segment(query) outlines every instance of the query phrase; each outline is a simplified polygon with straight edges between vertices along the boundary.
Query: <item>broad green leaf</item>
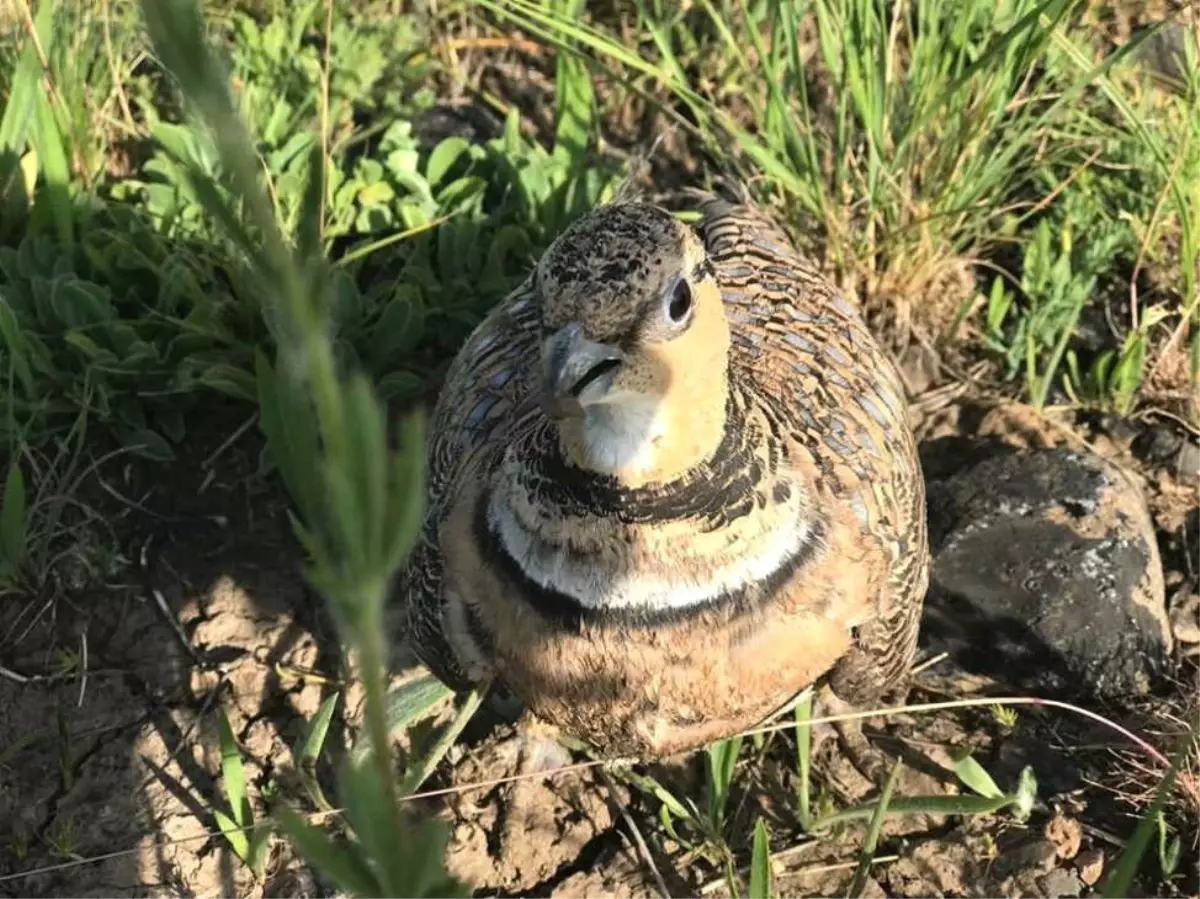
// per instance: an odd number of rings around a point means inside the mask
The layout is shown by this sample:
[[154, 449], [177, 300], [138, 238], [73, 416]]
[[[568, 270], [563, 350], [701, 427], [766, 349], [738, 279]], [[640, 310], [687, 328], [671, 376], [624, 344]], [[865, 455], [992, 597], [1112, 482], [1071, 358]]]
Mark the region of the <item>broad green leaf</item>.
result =
[[459, 136], [451, 136], [444, 139], [433, 149], [426, 164], [425, 179], [431, 187], [436, 188], [441, 184], [442, 180], [462, 155], [469, 150], [470, 144], [463, 138]]
[[[36, 107], [44, 94], [42, 67], [34, 42], [25, 38], [19, 60], [9, 74], [3, 114], [0, 118], [0, 209], [11, 208], [10, 204], [15, 205], [16, 188], [24, 186], [26, 199], [33, 195], [32, 184], [27, 184], [20, 160], [29, 156], [25, 151]], [[55, 0], [40, 0], [34, 19], [34, 30], [42, 47], [51, 47], [55, 40]]]
[[164, 438], [156, 432], [148, 428], [142, 428], [123, 433], [122, 442], [127, 448], [138, 454], [156, 461], [172, 461], [175, 457], [174, 451]]
[[377, 366], [393, 365], [401, 361], [402, 354], [416, 345], [422, 334], [424, 318], [420, 290], [409, 284], [398, 284], [392, 298], [385, 306], [370, 335], [367, 353], [373, 364]]
[[244, 769], [240, 750], [224, 710], [220, 709], [217, 716], [219, 747], [221, 755], [221, 765], [225, 791], [234, 819], [239, 826], [247, 827], [254, 822], [245, 789]]
[[770, 850], [768, 836], [764, 820], [760, 817], [756, 822], [753, 835], [752, 851], [750, 867], [750, 877], [747, 894], [748, 899], [770, 899], [772, 891]]
[[338, 845], [322, 830], [309, 824], [294, 811], [281, 803], [272, 809], [272, 816], [305, 861], [334, 881], [342, 890], [359, 897], [381, 897], [387, 895], [368, 864], [361, 856], [359, 847], [353, 843]]
[[0, 340], [3, 340], [9, 361], [28, 398], [32, 398], [37, 391], [27, 353], [27, 344], [15, 312], [12, 309], [4, 292], [0, 290]]
[[0, 546], [4, 561], [10, 570], [14, 570], [24, 557], [27, 524], [26, 515], [26, 494], [24, 480], [18, 457], [15, 453], [11, 460], [6, 478], [3, 497], [0, 501]]
[[310, 766], [315, 765], [322, 750], [340, 693], [335, 692], [325, 699], [308, 725], [304, 737], [297, 746], [294, 754], [297, 766]]
[[247, 834], [242, 828], [220, 809], [213, 809], [212, 813], [222, 833], [226, 838], [235, 852], [243, 861], [247, 861], [250, 855], [250, 849]]
[[959, 753], [954, 763], [954, 770], [957, 777], [967, 786], [981, 796], [992, 799], [1001, 797], [1005, 795], [989, 774], [974, 758], [969, 749], [963, 753]]
[[49, 96], [44, 93], [39, 96], [34, 108], [33, 141], [38, 153], [44, 185], [34, 205], [45, 204], [56, 226], [59, 240], [69, 246], [74, 240], [74, 212], [72, 202], [72, 176], [67, 142], [50, 102]]
[[389, 692], [386, 698], [388, 727], [393, 734], [425, 714], [438, 703], [452, 696], [452, 690], [432, 675], [424, 675], [400, 686]]

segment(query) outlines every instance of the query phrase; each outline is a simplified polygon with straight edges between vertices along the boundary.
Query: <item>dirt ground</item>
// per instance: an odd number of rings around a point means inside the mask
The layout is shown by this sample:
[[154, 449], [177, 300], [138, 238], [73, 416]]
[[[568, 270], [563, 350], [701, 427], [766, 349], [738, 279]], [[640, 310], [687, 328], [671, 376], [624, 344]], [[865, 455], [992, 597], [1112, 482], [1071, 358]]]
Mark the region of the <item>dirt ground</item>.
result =
[[[147, 480], [137, 466], [116, 467], [103, 495], [124, 559], [104, 589], [0, 605], [0, 895], [259, 896], [327, 895], [327, 889], [276, 840], [264, 878], [253, 878], [220, 835], [211, 810], [223, 807], [215, 710], [224, 708], [247, 757], [247, 779], [257, 808], [269, 782], [293, 790], [291, 748], [325, 695], [344, 686], [344, 664], [318, 598], [305, 587], [280, 495], [255, 473], [261, 448], [253, 431], [206, 464], [207, 446], [168, 479]], [[939, 794], [954, 790], [948, 748], [969, 745], [1002, 787], [1012, 788], [1022, 767], [1032, 765], [1039, 780], [1039, 803], [1024, 826], [1004, 814], [963, 819], [925, 815], [888, 818], [867, 894], [906, 896], [1085, 896], [1133, 830], [1137, 805], [1155, 785], [1154, 767], [1105, 729], [1053, 710], [1022, 710], [1010, 727], [983, 708], [870, 721], [866, 731], [880, 747], [908, 762], [896, 795]], [[657, 802], [592, 768], [535, 783], [524, 829], [502, 858], [494, 857], [509, 786], [471, 787], [513, 773], [517, 761], [512, 726], [484, 727], [455, 749], [434, 782], [462, 790], [424, 805], [453, 825], [448, 866], [484, 895], [612, 896], [657, 894], [649, 856], [672, 894], [726, 895], [721, 869], [668, 838], [657, 821]], [[981, 428], [1019, 444], [1081, 439], [1143, 472], [1173, 601], [1197, 592], [1197, 572], [1183, 550], [1197, 535], [1197, 492], [1171, 465], [1146, 460], [1103, 429], [1043, 421], [1021, 406], [1003, 406], [986, 413], [947, 391], [913, 404], [926, 448], [948, 433], [979, 440]], [[817, 839], [803, 837], [795, 811], [795, 747], [790, 735], [776, 734], [742, 758], [731, 805], [730, 845], [744, 848], [759, 814], [769, 823], [777, 890], [783, 895], [841, 895], [850, 879], [863, 829], [856, 824]], [[1171, 671], [1143, 701], [1104, 711], [1163, 749], [1196, 675], [1195, 645], [1179, 642]], [[1147, 867], [1144, 893], [1196, 895], [1196, 805], [1179, 793], [1169, 806], [1170, 821], [1185, 837], [1182, 873], [1164, 883]], [[917, 673], [909, 702], [932, 701], [1005, 687], [942, 662]], [[815, 789], [845, 804], [873, 790], [831, 745], [819, 760]], [[682, 796], [703, 797], [705, 780], [697, 757], [657, 764], [650, 770]], [[335, 750], [349, 739], [340, 716], [327, 745]], [[345, 720], [355, 721], [359, 698], [346, 690]]]

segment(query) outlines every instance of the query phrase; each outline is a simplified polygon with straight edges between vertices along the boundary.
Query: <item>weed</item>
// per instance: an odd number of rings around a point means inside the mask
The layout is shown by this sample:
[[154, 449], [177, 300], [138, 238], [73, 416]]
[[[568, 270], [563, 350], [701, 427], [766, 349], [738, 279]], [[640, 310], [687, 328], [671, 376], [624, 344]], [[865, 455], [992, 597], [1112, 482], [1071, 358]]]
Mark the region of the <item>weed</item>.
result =
[[223, 787], [229, 810], [213, 809], [213, 815], [230, 846], [255, 875], [261, 877], [269, 854], [271, 832], [269, 820], [256, 820], [246, 790], [245, 774], [240, 749], [224, 710], [219, 710], [217, 720]]

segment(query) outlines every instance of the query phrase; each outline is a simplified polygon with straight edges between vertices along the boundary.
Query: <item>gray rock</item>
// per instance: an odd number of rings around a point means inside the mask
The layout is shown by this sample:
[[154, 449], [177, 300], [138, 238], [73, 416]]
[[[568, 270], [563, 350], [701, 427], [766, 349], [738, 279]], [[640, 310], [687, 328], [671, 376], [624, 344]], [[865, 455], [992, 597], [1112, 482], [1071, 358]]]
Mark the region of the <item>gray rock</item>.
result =
[[1083, 885], [1079, 878], [1072, 872], [1060, 869], [1054, 869], [1040, 879], [1040, 884], [1045, 897], [1080, 897]]
[[928, 487], [933, 568], [923, 624], [923, 644], [936, 651], [947, 650], [964, 668], [999, 678], [1019, 688], [1044, 693], [1088, 694], [1111, 697], [1145, 692], [1171, 650], [1171, 635], [1165, 607], [1163, 575], [1153, 527], [1140, 487], [1128, 473], [1092, 453], [1056, 448], [995, 455]]
[[1183, 442], [1176, 457], [1176, 468], [1180, 477], [1194, 479], [1200, 477], [1200, 444], [1191, 440]]

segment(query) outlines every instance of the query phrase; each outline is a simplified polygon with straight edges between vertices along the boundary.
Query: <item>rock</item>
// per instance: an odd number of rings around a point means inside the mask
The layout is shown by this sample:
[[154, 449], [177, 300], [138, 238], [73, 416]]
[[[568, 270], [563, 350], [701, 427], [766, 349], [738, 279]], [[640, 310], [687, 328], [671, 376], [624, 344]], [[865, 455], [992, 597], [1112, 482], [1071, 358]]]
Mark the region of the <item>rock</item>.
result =
[[936, 383], [940, 367], [940, 358], [933, 349], [919, 342], [913, 342], [901, 353], [897, 361], [901, 376], [909, 396], [914, 397], [921, 395]]
[[1172, 424], [1148, 425], [1133, 442], [1132, 449], [1139, 458], [1150, 463], [1161, 464], [1167, 462], [1180, 451], [1183, 441], [1176, 428]]
[[1105, 856], [1103, 850], [1096, 848], [1090, 848], [1079, 853], [1075, 861], [1079, 878], [1088, 886], [1093, 886], [1099, 881], [1104, 869]]
[[1047, 823], [1044, 829], [1044, 837], [1053, 844], [1059, 857], [1063, 859], [1071, 859], [1078, 853], [1082, 839], [1082, 830], [1078, 821], [1073, 818], [1057, 813]]
[[1177, 590], [1170, 605], [1170, 618], [1172, 635], [1176, 641], [1183, 646], [1185, 655], [1191, 655], [1200, 650], [1200, 593], [1193, 592], [1186, 585]]
[[1040, 878], [1040, 885], [1045, 896], [1050, 897], [1080, 897], [1083, 885], [1078, 877], [1072, 872], [1060, 869], [1055, 869]]
[[932, 575], [922, 628], [922, 642], [933, 651], [948, 651], [963, 668], [1001, 678], [1015, 687], [1043, 694], [1089, 694], [1108, 698], [1145, 692], [1170, 653], [1172, 639], [1165, 607], [1162, 569], [1153, 525], [1141, 489], [1133, 477], [1111, 462], [1086, 451], [1053, 447], [1002, 452], [928, 485]]
[[1028, 872], [1047, 873], [1053, 869], [1057, 858], [1057, 853], [1053, 844], [1043, 839], [1035, 839], [1011, 848], [1001, 854], [995, 862], [995, 873], [1002, 878]]
[[1200, 477], [1200, 444], [1194, 441], [1185, 441], [1180, 448], [1176, 457], [1176, 471], [1181, 478], [1194, 479]]

